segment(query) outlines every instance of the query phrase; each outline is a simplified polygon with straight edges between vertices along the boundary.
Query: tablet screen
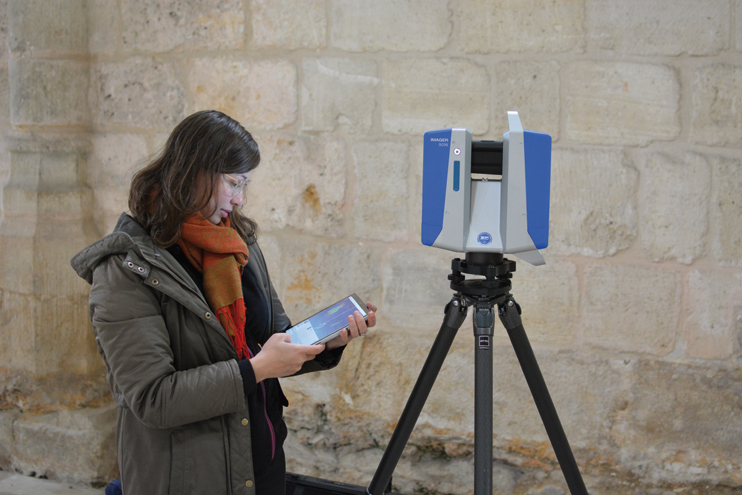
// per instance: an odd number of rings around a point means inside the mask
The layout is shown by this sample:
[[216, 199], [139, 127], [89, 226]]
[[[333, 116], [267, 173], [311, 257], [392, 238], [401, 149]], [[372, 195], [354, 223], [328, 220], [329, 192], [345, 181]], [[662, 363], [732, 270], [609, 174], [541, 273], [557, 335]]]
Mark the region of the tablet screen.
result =
[[308, 345], [329, 340], [335, 336], [339, 331], [348, 326], [348, 316], [352, 316], [355, 311], [359, 311], [365, 319], [368, 313], [359, 297], [353, 294], [287, 330], [287, 333], [291, 335], [292, 343], [296, 343]]

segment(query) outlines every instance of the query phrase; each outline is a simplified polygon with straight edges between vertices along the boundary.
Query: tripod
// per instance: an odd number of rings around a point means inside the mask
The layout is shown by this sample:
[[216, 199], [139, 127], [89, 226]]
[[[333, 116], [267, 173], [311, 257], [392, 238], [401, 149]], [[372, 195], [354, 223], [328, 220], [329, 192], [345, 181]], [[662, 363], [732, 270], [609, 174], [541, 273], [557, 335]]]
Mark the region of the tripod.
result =
[[[568, 486], [571, 495], [587, 495], [587, 491], [521, 321], [520, 308], [510, 293], [512, 273], [515, 269], [515, 262], [493, 253], [467, 253], [464, 261], [456, 257], [452, 262], [451, 287], [456, 293], [446, 306], [444, 320], [371, 483], [367, 489], [367, 495], [382, 495], [390, 480], [457, 332], [466, 317], [468, 305], [474, 307], [473, 323], [475, 340], [475, 408], [474, 495], [492, 495], [492, 418], [493, 374], [491, 341], [494, 334], [494, 305], [497, 304], [500, 319], [507, 331]], [[484, 277], [484, 279], [465, 279], [464, 273]]]

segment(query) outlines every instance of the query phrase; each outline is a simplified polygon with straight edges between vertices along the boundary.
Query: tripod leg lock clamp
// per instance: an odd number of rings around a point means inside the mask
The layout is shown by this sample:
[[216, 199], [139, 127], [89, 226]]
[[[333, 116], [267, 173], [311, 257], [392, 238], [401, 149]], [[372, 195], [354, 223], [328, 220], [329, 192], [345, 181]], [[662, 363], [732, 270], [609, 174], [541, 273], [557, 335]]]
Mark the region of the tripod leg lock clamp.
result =
[[502, 323], [508, 330], [522, 325], [521, 313], [521, 309], [518, 303], [511, 296], [498, 303], [498, 313]]

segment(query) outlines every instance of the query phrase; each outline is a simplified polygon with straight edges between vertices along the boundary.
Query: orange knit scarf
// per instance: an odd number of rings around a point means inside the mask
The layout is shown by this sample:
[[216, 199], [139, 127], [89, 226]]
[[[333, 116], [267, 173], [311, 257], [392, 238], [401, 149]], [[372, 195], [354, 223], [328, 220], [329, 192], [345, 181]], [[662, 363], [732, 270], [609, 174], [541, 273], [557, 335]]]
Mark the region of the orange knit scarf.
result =
[[183, 224], [181, 235], [177, 242], [193, 266], [203, 274], [205, 297], [216, 314], [219, 321], [229, 337], [240, 359], [250, 358], [244, 334], [246, 320], [241, 281], [242, 271], [248, 260], [248, 249], [246, 244], [236, 231], [232, 228], [229, 218], [224, 219], [219, 225], [215, 225], [198, 213], [189, 217]]

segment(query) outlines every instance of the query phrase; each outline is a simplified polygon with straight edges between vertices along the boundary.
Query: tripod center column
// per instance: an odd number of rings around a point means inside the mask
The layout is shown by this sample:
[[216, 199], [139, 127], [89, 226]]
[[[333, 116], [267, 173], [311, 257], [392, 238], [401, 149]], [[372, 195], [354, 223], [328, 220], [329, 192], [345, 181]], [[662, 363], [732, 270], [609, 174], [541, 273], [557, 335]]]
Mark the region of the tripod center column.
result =
[[476, 310], [473, 317], [475, 344], [475, 446], [474, 478], [474, 495], [492, 494], [492, 450], [493, 444], [492, 429], [493, 361], [491, 343], [494, 332], [494, 305], [493, 301], [475, 303]]

